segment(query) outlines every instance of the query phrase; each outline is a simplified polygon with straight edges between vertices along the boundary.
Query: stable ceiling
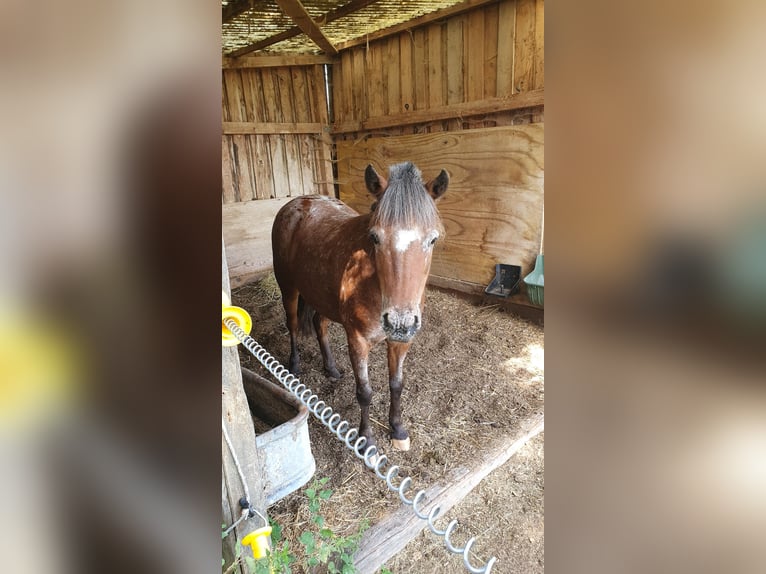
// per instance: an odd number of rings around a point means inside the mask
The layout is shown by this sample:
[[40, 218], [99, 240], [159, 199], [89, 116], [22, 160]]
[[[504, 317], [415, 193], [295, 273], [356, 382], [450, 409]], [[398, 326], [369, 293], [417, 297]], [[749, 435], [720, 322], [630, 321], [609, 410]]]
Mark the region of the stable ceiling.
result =
[[246, 54], [271, 53], [333, 54], [347, 42], [375, 32], [463, 2], [462, 0], [247, 0], [222, 0], [222, 49], [224, 55], [239, 56]]

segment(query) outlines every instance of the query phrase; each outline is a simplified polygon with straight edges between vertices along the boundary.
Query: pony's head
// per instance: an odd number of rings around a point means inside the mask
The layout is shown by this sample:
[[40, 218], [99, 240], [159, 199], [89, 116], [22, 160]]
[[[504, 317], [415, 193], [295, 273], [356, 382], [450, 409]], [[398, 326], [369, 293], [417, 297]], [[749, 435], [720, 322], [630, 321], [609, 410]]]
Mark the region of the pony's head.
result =
[[389, 340], [407, 343], [421, 327], [421, 310], [426, 283], [430, 268], [434, 244], [445, 232], [435, 203], [446, 192], [450, 177], [444, 169], [431, 181], [423, 183], [420, 171], [410, 162], [390, 166], [388, 179], [379, 175], [371, 165], [366, 166], [365, 181], [367, 188], [378, 202], [370, 220], [369, 237], [371, 243], [382, 296], [381, 325]]

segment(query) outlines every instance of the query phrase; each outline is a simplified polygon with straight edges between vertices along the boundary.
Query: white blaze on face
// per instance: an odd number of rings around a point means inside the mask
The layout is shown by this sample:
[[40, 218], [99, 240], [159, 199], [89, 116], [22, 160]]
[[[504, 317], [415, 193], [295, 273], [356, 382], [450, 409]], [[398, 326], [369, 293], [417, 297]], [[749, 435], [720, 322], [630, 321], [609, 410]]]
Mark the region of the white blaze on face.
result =
[[394, 245], [397, 252], [405, 252], [412, 242], [420, 239], [421, 237], [419, 231], [414, 229], [410, 229], [408, 230], [398, 230], [396, 234], [395, 244]]

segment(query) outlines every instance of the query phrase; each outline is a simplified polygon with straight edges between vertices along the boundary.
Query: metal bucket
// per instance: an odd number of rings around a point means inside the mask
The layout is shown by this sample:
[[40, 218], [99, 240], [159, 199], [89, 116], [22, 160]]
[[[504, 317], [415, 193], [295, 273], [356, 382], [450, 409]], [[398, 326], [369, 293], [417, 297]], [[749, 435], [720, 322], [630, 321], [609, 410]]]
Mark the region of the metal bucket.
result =
[[315, 473], [315, 461], [311, 452], [307, 421], [309, 412], [306, 407], [284, 389], [246, 368], [242, 368], [243, 385], [252, 414], [260, 423], [264, 423], [272, 428], [256, 435], [256, 445], [260, 452], [260, 457], [263, 463], [263, 482], [265, 486], [266, 505], [271, 505], [306, 484]]

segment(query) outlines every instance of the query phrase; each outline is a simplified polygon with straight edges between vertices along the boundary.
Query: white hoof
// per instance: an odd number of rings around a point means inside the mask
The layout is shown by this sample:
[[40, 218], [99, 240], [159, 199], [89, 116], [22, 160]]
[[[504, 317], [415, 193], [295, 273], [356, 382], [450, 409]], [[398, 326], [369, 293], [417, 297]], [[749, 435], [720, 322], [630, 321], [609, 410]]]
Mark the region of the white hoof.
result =
[[392, 439], [392, 447], [397, 450], [402, 451], [408, 451], [410, 448], [410, 438], [408, 437], [402, 440], [398, 439]]

